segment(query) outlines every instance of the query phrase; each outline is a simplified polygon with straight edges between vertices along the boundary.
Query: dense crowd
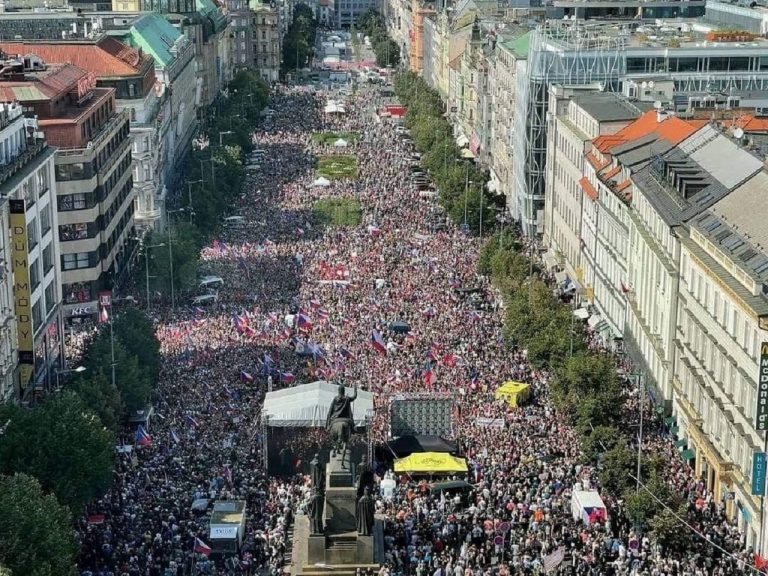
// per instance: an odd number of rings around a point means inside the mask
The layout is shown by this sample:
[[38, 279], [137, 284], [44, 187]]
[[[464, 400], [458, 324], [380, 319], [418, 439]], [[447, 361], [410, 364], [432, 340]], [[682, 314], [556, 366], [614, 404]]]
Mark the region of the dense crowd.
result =
[[[186, 306], [156, 312], [157, 330], [165, 360], [159, 385], [157, 413], [150, 427], [152, 444], [121, 451], [112, 491], [89, 509], [81, 523], [82, 553], [78, 563], [83, 576], [176, 576], [193, 573], [225, 576], [281, 573], [293, 514], [301, 511], [308, 494], [308, 477], [287, 461], [280, 479], [266, 477], [260, 411], [266, 389], [323, 379], [340, 381], [373, 391], [377, 408], [373, 431], [378, 441], [386, 436], [386, 404], [393, 393], [451, 393], [458, 401], [453, 433], [465, 451], [473, 489], [465, 496], [429, 493], [425, 484], [403, 476], [393, 493], [379, 496], [376, 508], [385, 518], [386, 555], [380, 573], [447, 576], [539, 574], [546, 558], [562, 551], [562, 562], [552, 568], [562, 574], [683, 576], [743, 574], [746, 569], [701, 540], [683, 556], [661, 549], [627, 525], [611, 501], [608, 521], [587, 526], [571, 518], [570, 495], [575, 486], [596, 486], [596, 471], [581, 464], [577, 438], [553, 409], [547, 395], [547, 375], [530, 367], [524, 350], [510, 350], [502, 338], [498, 294], [475, 270], [479, 241], [460, 233], [446, 218], [435, 200], [418, 196], [409, 180], [412, 150], [390, 123], [375, 116], [376, 97], [369, 91], [345, 101], [346, 114], [324, 115], [325, 96], [306, 88], [276, 88], [270, 104], [272, 111], [254, 133], [256, 147], [264, 151], [259, 173], [249, 176], [239, 206], [232, 209], [244, 222], [227, 227], [201, 254], [201, 271], [224, 279], [216, 302], [207, 307]], [[689, 518], [701, 531], [730, 550], [741, 551], [740, 538], [706, 490], [660, 434], [649, 434], [646, 448], [667, 454], [674, 467], [669, 480], [692, 504]], [[222, 559], [194, 553], [196, 538], [207, 542], [208, 506], [191, 506], [204, 499], [243, 499], [247, 504], [246, 536], [239, 553]], [[311, 213], [314, 201], [328, 197], [355, 197], [363, 208], [363, 223], [353, 228], [321, 228]], [[357, 177], [318, 186], [313, 166], [317, 155], [341, 153], [357, 156]], [[516, 410], [492, 396], [496, 387], [509, 378], [531, 384], [532, 401]], [[356, 132], [360, 137], [343, 150], [312, 141], [311, 135], [321, 130]], [[324, 441], [321, 432], [296, 439], [295, 452], [313, 450]], [[386, 352], [370, 346], [372, 330], [382, 334]], [[409, 325], [407, 333], [390, 331], [393, 321]]]

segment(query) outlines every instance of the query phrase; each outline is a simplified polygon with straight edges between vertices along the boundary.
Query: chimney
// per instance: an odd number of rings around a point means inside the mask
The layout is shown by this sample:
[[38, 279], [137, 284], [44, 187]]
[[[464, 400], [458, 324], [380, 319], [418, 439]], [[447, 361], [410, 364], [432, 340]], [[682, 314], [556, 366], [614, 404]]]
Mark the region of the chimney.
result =
[[658, 109], [660, 110], [657, 110], [657, 123], [661, 123], [668, 118], [668, 115], [666, 111], [662, 109]]

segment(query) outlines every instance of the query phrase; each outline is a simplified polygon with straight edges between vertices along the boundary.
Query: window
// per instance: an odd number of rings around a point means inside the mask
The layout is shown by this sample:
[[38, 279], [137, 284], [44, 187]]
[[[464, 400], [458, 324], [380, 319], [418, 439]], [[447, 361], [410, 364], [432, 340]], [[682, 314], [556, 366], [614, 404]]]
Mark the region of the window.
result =
[[50, 282], [45, 289], [45, 300], [46, 310], [49, 312], [55, 308], [56, 304], [56, 297], [55, 282]]
[[81, 282], [79, 283], [74, 283], [63, 286], [63, 296], [65, 303], [70, 304], [74, 303], [87, 302], [91, 300], [91, 290], [89, 282]]
[[41, 227], [41, 235], [45, 235], [51, 228], [50, 205], [47, 205], [42, 208], [40, 215]]
[[37, 220], [33, 219], [27, 226], [28, 250], [30, 251], [36, 247], [38, 243], [39, 238], [37, 232]]
[[40, 326], [43, 322], [43, 317], [41, 304], [42, 300], [38, 300], [33, 306], [32, 314], [34, 327]]
[[69, 254], [64, 254], [62, 258], [63, 262], [63, 270], [71, 270], [85, 268], [89, 267], [89, 252], [79, 252], [81, 253]]
[[47, 191], [49, 187], [49, 178], [48, 171], [46, 167], [45, 167], [37, 171], [37, 184], [40, 196], [46, 191]]
[[53, 266], [53, 257], [52, 252], [53, 248], [53, 244], [49, 244], [43, 251], [43, 274], [46, 276]]
[[88, 237], [88, 228], [86, 223], [75, 223], [77, 224], [61, 225], [59, 227], [59, 235], [60, 241], [69, 241], [87, 239]]
[[71, 194], [69, 195], [60, 196], [58, 200], [59, 210], [64, 211], [81, 210], [87, 208], [86, 198], [86, 194]]
[[56, 166], [56, 177], [57, 181], [63, 181], [80, 180], [86, 177], [84, 163], [75, 163], [73, 164], [62, 164]]
[[130, 83], [128, 86], [128, 93], [131, 98], [135, 97], [136, 89], [136, 87], [134, 83]]
[[34, 291], [40, 283], [40, 273], [38, 259], [31, 262], [29, 270], [30, 274], [30, 282], [32, 291]]
[[148, 181], [152, 179], [152, 175], [151, 168], [149, 165], [145, 165], [144, 168], [144, 181]]

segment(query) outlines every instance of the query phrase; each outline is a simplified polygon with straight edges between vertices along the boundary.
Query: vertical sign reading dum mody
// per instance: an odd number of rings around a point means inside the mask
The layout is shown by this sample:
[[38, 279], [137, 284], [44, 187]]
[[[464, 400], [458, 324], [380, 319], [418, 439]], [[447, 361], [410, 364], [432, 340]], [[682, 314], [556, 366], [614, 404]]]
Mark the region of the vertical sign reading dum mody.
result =
[[756, 430], [763, 431], [768, 430], [768, 342], [763, 342], [761, 345], [757, 397], [756, 426]]
[[18, 336], [18, 356], [20, 376], [19, 384], [22, 390], [26, 387], [34, 371], [34, 340], [33, 336], [31, 294], [27, 242], [27, 231], [24, 200], [10, 199], [9, 204], [10, 215], [12, 268], [14, 279], [14, 299]]

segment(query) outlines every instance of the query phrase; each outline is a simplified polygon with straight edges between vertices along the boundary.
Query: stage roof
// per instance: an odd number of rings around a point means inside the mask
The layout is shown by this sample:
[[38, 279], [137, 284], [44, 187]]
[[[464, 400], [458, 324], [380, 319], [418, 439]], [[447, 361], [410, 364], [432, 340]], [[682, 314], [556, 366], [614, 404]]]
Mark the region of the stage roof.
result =
[[[337, 384], [325, 381], [317, 381], [312, 383], [300, 385], [267, 393], [264, 401], [263, 414], [269, 417], [268, 425], [276, 427], [325, 427], [327, 415], [332, 399], [337, 393]], [[373, 410], [373, 396], [371, 392], [358, 390], [358, 395], [353, 405], [354, 418], [356, 426], [364, 426], [367, 412]], [[352, 387], [346, 387], [346, 396], [351, 396], [353, 392]]]

